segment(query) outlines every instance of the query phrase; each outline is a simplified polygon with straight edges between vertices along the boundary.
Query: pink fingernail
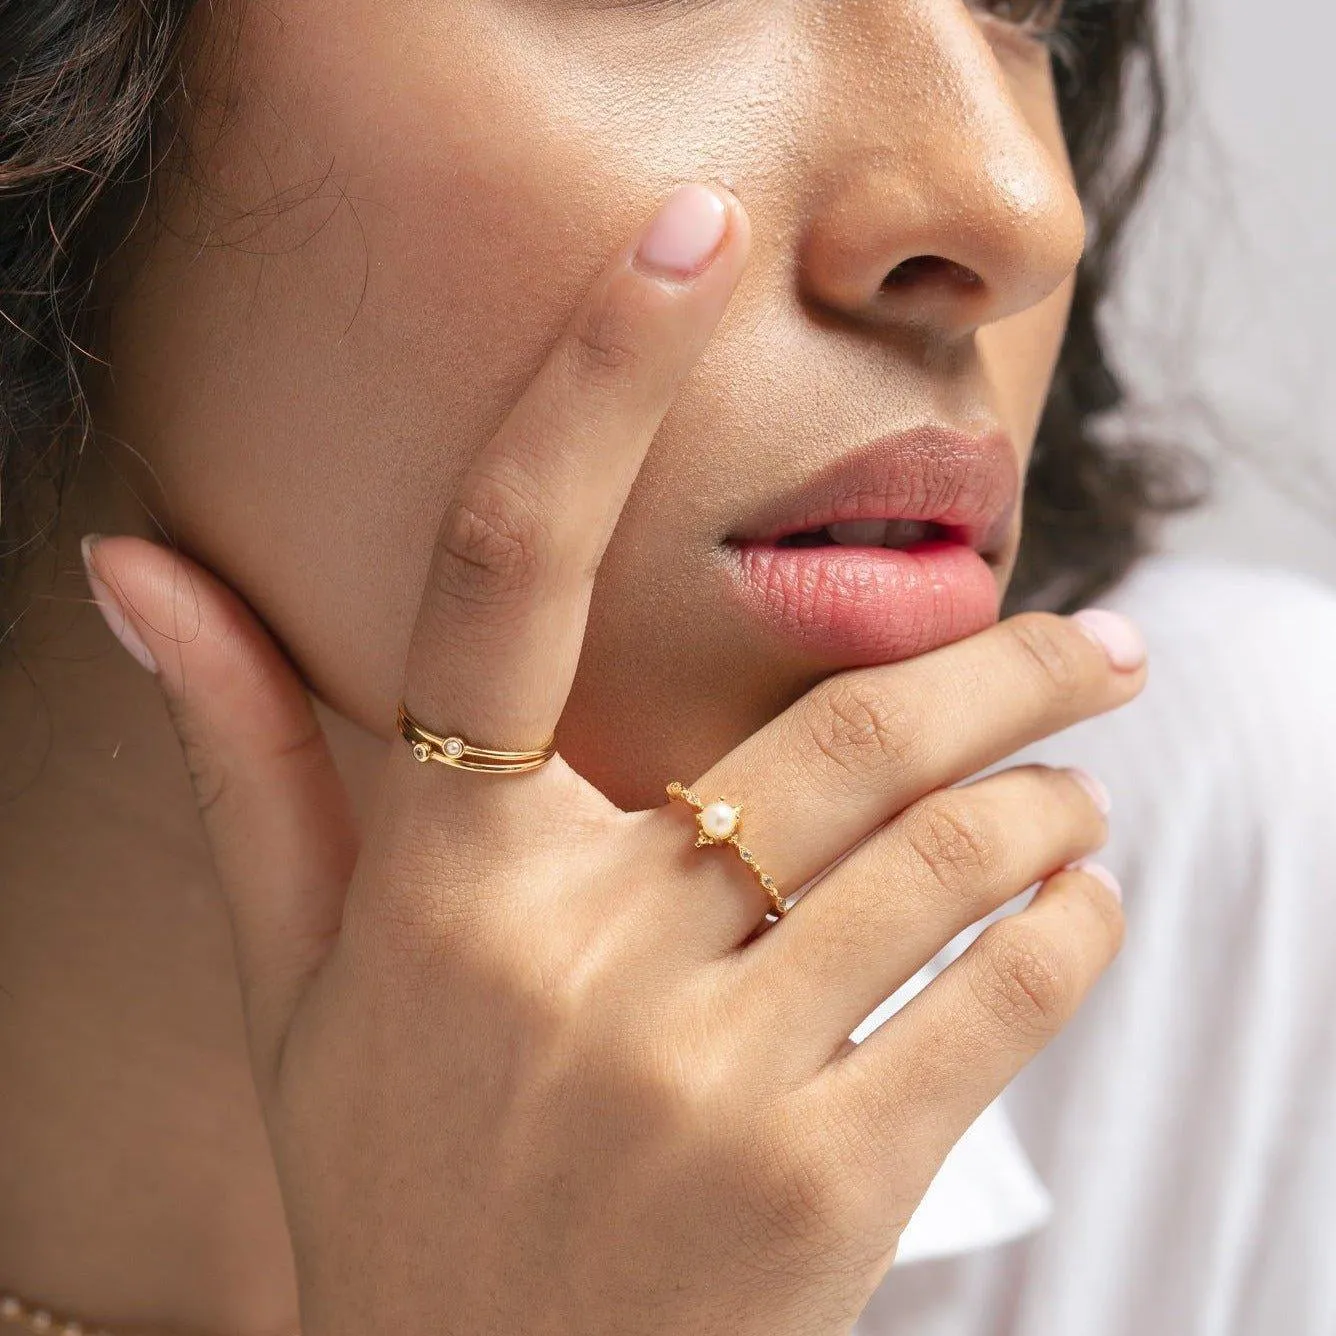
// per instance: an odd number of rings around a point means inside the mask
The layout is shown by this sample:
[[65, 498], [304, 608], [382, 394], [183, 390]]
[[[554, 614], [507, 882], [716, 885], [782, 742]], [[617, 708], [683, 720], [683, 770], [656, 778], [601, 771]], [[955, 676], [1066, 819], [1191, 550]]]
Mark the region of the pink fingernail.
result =
[[1122, 888], [1116, 876], [1104, 865], [1084, 858], [1071, 865], [1074, 868], [1084, 871], [1102, 883], [1114, 896], [1121, 904], [1123, 897]]
[[137, 662], [151, 673], [157, 673], [158, 666], [154, 657], [127, 617], [120, 603], [93, 569], [91, 558], [92, 548], [102, 535], [91, 533], [83, 536], [80, 544], [89, 588], [106, 623], [116, 638]]
[[1091, 607], [1072, 614], [1071, 619], [1078, 627], [1105, 651], [1114, 667], [1123, 670], [1130, 670], [1140, 667], [1147, 657], [1147, 647], [1140, 630], [1129, 618], [1112, 610]]
[[727, 207], [719, 194], [701, 183], [691, 182], [678, 188], [666, 199], [642, 236], [636, 255], [636, 264], [678, 278], [690, 277], [705, 268], [718, 249], [726, 231]]
[[1111, 796], [1107, 787], [1095, 776], [1081, 767], [1067, 767], [1068, 772], [1089, 794], [1102, 814], [1108, 816], [1111, 810]]

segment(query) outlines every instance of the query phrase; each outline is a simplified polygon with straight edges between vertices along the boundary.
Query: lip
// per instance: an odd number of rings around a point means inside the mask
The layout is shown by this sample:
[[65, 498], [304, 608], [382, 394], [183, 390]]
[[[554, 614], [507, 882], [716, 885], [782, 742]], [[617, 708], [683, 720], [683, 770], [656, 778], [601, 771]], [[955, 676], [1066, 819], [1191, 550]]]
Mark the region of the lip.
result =
[[841, 521], [879, 518], [916, 520], [941, 524], [952, 540], [974, 549], [987, 559], [995, 558], [1008, 536], [1019, 493], [1020, 480], [1015, 452], [1005, 432], [995, 431], [973, 436], [950, 428], [928, 424], [873, 440], [832, 462], [801, 485], [769, 503], [726, 538], [729, 543], [775, 543], [781, 538]]
[[[993, 571], [1010, 531], [1020, 493], [1019, 465], [1007, 437], [997, 432], [972, 436], [933, 425], [875, 440], [846, 455], [759, 511], [723, 544], [731, 589], [743, 608], [827, 664], [838, 668], [892, 661], [922, 653], [989, 626], [999, 617], [1000, 583]], [[781, 538], [845, 520], [878, 518], [918, 520], [938, 524], [945, 534], [900, 549], [868, 545], [776, 546]]]

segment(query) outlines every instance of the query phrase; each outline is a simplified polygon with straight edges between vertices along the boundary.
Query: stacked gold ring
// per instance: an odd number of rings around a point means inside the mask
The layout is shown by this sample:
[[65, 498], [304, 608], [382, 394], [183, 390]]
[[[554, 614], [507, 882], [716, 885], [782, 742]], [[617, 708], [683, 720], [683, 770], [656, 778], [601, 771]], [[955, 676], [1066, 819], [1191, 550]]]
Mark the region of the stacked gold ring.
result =
[[782, 918], [788, 910], [787, 901], [771, 876], [761, 870], [752, 851], [740, 843], [742, 804], [734, 806], [721, 797], [707, 806], [692, 790], [685, 788], [679, 781], [672, 781], [665, 787], [669, 798], [682, 801], [695, 810], [697, 829], [696, 847], [719, 844], [734, 846], [741, 859], [751, 870], [770, 899], [772, 912], [776, 919]]
[[[511, 773], [535, 769], [555, 755], [555, 733], [541, 747], [525, 751], [511, 751], [473, 746], [457, 734], [439, 735], [426, 729], [399, 700], [395, 721], [400, 735], [411, 744], [413, 755], [422, 764], [433, 761], [467, 770]], [[743, 804], [734, 806], [722, 797], [707, 805], [692, 791], [675, 780], [665, 786], [668, 797], [685, 803], [694, 809], [697, 828], [696, 846], [731, 845], [754, 875], [770, 900], [771, 909], [766, 918], [780, 919], [789, 911], [786, 898], [770, 875], [760, 868], [752, 851], [740, 843]]]
[[526, 751], [509, 751], [473, 746], [457, 734], [441, 736], [430, 732], [417, 721], [400, 700], [397, 711], [397, 726], [401, 736], [411, 743], [414, 757], [421, 763], [435, 761], [461, 769], [510, 773], [535, 769], [551, 759], [556, 750], [554, 733], [541, 747]]

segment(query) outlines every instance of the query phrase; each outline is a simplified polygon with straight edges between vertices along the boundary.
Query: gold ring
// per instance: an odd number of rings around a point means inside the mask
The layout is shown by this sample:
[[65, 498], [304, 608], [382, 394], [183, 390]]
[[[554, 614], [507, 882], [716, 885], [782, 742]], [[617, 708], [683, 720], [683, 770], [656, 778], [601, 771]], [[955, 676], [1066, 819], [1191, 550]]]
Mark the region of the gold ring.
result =
[[554, 733], [540, 748], [526, 751], [508, 751], [473, 746], [458, 734], [438, 735], [429, 731], [416, 721], [401, 699], [398, 705], [396, 722], [399, 733], [411, 744], [414, 757], [421, 763], [435, 761], [458, 768], [475, 771], [492, 771], [510, 773], [535, 769], [551, 759], [556, 750]]
[[742, 860], [756, 876], [771, 901], [771, 911], [778, 920], [788, 911], [787, 900], [769, 874], [762, 872], [752, 851], [740, 843], [742, 804], [734, 806], [722, 797], [707, 807], [692, 790], [684, 788], [680, 782], [672, 781], [665, 787], [669, 798], [681, 800], [694, 809], [697, 828], [696, 847], [719, 844], [733, 845]]

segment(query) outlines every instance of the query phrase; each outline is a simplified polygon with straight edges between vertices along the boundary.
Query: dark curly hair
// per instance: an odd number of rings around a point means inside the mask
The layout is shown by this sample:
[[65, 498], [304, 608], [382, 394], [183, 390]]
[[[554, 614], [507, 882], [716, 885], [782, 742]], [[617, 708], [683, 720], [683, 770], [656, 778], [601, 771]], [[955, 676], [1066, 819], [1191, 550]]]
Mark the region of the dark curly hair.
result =
[[[171, 143], [175, 108], [184, 105], [185, 26], [197, 0], [0, 0], [0, 628], [8, 628], [15, 611], [2, 606], [23, 562], [47, 540], [79, 453], [94, 428], [81, 379], [98, 357], [98, 274], [124, 244], [136, 216], [150, 204]], [[1185, 452], [1143, 442], [1115, 442], [1102, 428], [1124, 401], [1124, 389], [1109, 360], [1096, 317], [1115, 270], [1120, 237], [1157, 154], [1165, 121], [1165, 87], [1149, 0], [1069, 0], [1055, 69], [1064, 129], [1092, 235], [1078, 273], [1070, 322], [1027, 477], [1024, 537], [1007, 604], [1073, 610], [1113, 584], [1151, 545], [1154, 518], [1198, 503], [1204, 493], [1190, 479], [1200, 462]]]

